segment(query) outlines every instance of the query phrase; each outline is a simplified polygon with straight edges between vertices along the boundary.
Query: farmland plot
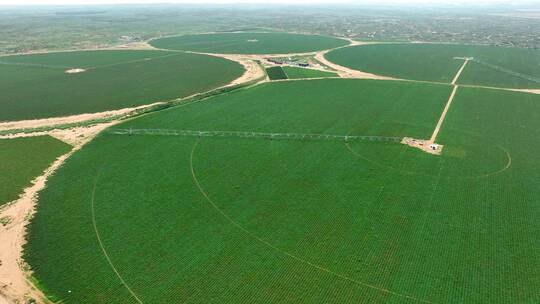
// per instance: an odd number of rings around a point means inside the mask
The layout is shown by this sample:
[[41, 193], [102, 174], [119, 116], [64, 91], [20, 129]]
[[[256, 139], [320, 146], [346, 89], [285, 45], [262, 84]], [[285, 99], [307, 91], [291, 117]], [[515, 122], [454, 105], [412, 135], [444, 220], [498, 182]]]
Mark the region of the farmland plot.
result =
[[0, 121], [7, 121], [53, 117], [98, 112], [136, 106], [188, 96], [192, 94], [209, 90], [226, 84], [242, 75], [243, 69], [241, 65], [221, 58], [177, 52], [153, 51], [83, 51], [81, 52], [70, 52], [0, 57], [0, 89], [3, 93], [0, 97]]
[[282, 33], [220, 33], [218, 34], [209, 34], [187, 35], [162, 38], [151, 41], [152, 46], [162, 49], [167, 49], [189, 51], [207, 53], [230, 54], [278, 54], [301, 53], [312, 52], [334, 48], [350, 44], [345, 40], [337, 38], [314, 35], [309, 35]]
[[285, 73], [289, 79], [298, 79], [311, 78], [334, 77], [339, 77], [336, 73], [306, 68], [301, 68], [285, 66], [283, 69]]
[[[40, 194], [40, 209], [31, 225], [25, 259], [34, 267], [36, 278], [52, 298], [74, 303], [89, 302], [171, 302], [186, 301], [206, 303], [215, 301], [236, 302], [248, 301], [291, 302], [358, 299], [392, 299], [393, 295], [357, 283], [355, 274], [343, 273], [351, 279], [341, 279], [331, 271], [342, 271], [332, 266], [334, 257], [324, 248], [309, 248], [307, 253], [296, 252], [292, 247], [299, 234], [280, 240], [275, 245], [296, 257], [290, 258], [231, 224], [216, 208], [227, 202], [208, 203], [200, 190], [207, 188], [214, 193], [213, 166], [227, 170], [246, 170], [235, 179], [222, 183], [224, 194], [229, 195], [231, 190], [247, 195], [242, 201], [265, 185], [290, 181], [292, 185], [282, 189], [282, 199], [274, 202], [295, 201], [299, 212], [304, 201], [310, 209], [326, 202], [346, 176], [365, 178], [364, 172], [377, 172], [376, 168], [363, 165], [365, 161], [351, 153], [341, 142], [277, 141], [227, 138], [201, 141], [196, 147], [197, 138], [157, 136], [122, 136], [105, 133], [75, 155], [50, 179], [48, 188]], [[216, 129], [339, 134], [412, 134], [420, 136], [429, 134], [450, 90], [448, 86], [422, 85], [409, 83], [351, 80], [317, 80], [311, 81], [272, 83], [137, 119], [116, 128]], [[272, 216], [281, 217], [279, 204], [272, 207], [273, 198], [267, 202], [264, 194], [260, 205], [262, 213], [250, 219], [255, 222], [268, 215], [261, 227], [273, 225]], [[331, 181], [321, 201], [308, 203], [300, 192]], [[304, 183], [302, 176], [314, 170], [328, 171], [337, 160], [335, 167], [339, 175], [332, 174]], [[246, 180], [264, 178], [263, 170], [272, 170], [267, 183], [245, 187]], [[324, 234], [325, 228], [317, 226], [311, 214], [305, 223], [299, 223], [299, 233], [309, 226]], [[322, 271], [301, 260], [314, 254], [320, 256], [312, 261], [334, 270]], [[275, 178], [280, 170], [290, 168], [291, 175], [281, 181]], [[311, 155], [305, 166], [297, 167], [299, 158]], [[253, 210], [247, 209], [235, 222], [253, 215]], [[318, 170], [313, 160], [321, 157], [325, 160]], [[283, 237], [281, 233], [267, 240], [272, 242]], [[294, 218], [284, 219], [283, 224], [293, 224]], [[242, 154], [246, 161], [237, 163]], [[300, 111], [308, 105], [311, 111]], [[293, 275], [285, 281], [278, 278]], [[113, 271], [112, 264], [123, 280]], [[363, 195], [356, 191], [349, 195]], [[200, 158], [207, 153], [208, 159]]]
[[[295, 140], [273, 140], [258, 138], [234, 138], [103, 134], [67, 161], [40, 195], [39, 211], [30, 227], [30, 239], [26, 249], [26, 259], [34, 268], [35, 276], [52, 298], [70, 303], [182, 302], [193, 303], [442, 303], [533, 303], [539, 301], [538, 258], [538, 169], [540, 162], [535, 149], [540, 111], [539, 96], [480, 89], [460, 88], [439, 136], [446, 149], [437, 157], [398, 143]], [[428, 137], [436, 123], [451, 90], [450, 86], [387, 81], [337, 79], [270, 83], [134, 119], [116, 127], [126, 129], [225, 130], [312, 134], [336, 134]]]
[[266, 72], [270, 80], [279, 80], [288, 79], [288, 78], [281, 66], [274, 66], [276, 67], [272, 67], [266, 68]]
[[450, 83], [463, 61], [459, 58], [473, 57], [460, 79], [460, 84], [515, 88], [540, 88], [540, 66], [536, 63], [540, 61], [540, 50], [502, 47], [442, 44], [377, 44], [371, 45], [357, 46], [339, 49], [326, 54], [327, 59], [341, 65], [366, 72], [399, 78]]
[[22, 193], [23, 189], [29, 186], [32, 179], [38, 176], [58, 157], [66, 153], [70, 150], [70, 146], [58, 140], [48, 136], [42, 136], [38, 137], [33, 137], [9, 139], [0, 139], [0, 206], [17, 199], [18, 195]]
[[[387, 81], [339, 79], [325, 79], [319, 80], [267, 83], [195, 104], [182, 107], [181, 112], [174, 110], [166, 110], [157, 115], [152, 115], [123, 124], [121, 128], [165, 128], [183, 130], [215, 130], [290, 133], [314, 133], [352, 135], [407, 136], [422, 138], [428, 137], [437, 121], [451, 90], [450, 86]], [[177, 113], [182, 113], [183, 119], [179, 120]]]

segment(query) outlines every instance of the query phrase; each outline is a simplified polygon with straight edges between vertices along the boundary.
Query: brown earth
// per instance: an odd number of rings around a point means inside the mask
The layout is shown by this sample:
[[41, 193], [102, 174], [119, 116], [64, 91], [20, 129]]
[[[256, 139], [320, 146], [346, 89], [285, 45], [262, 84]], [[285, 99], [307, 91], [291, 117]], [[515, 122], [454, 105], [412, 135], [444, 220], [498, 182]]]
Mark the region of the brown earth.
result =
[[102, 130], [119, 122], [119, 120], [86, 128], [78, 128], [71, 130], [58, 130], [49, 132], [10, 135], [10, 138], [29, 136], [38, 136], [48, 134], [65, 141], [73, 146], [72, 150], [56, 159], [41, 175], [33, 180], [31, 186], [25, 189], [19, 198], [0, 209], [0, 218], [9, 219], [9, 224], [0, 226], [0, 243], [2, 247], [0, 254], [0, 303], [25, 303], [32, 298], [40, 303], [45, 303], [49, 302], [43, 293], [36, 288], [30, 279], [31, 275], [28, 267], [22, 259], [22, 250], [25, 243], [26, 227], [35, 211], [38, 197], [38, 192], [45, 188], [47, 179], [75, 152], [97, 135]]

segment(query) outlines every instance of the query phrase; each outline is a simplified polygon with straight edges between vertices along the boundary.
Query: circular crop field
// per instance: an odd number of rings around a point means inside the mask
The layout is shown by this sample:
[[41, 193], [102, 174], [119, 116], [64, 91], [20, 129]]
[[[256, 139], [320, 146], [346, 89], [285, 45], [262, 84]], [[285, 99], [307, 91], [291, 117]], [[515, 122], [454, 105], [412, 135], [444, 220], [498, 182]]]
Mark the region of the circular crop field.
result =
[[[329, 79], [321, 80], [267, 83], [130, 120], [104, 132], [72, 157], [49, 179], [47, 188], [41, 192], [37, 213], [30, 224], [24, 259], [32, 266], [33, 274], [51, 300], [67, 303], [218, 303], [485, 303], [497, 295], [497, 301], [512, 303], [537, 303], [540, 284], [536, 279], [539, 264], [533, 240], [537, 240], [539, 207], [537, 134], [522, 129], [538, 130], [539, 95], [478, 88], [461, 88], [439, 136], [445, 147], [442, 155], [434, 156], [396, 141], [360, 140], [354, 136], [428, 138], [452, 90], [448, 85], [395, 81]], [[282, 135], [269, 138], [260, 134]], [[340, 135], [353, 136], [345, 141]], [[507, 274], [515, 270], [519, 277]], [[532, 148], [519, 149], [525, 144]]]
[[218, 34], [207, 34], [187, 35], [163, 38], [151, 41], [150, 44], [157, 48], [164, 49], [180, 50], [207, 53], [230, 54], [282, 54], [311, 52], [329, 49], [350, 44], [345, 40], [337, 38], [314, 35], [310, 35], [283, 33], [220, 33]]
[[228, 83], [242, 75], [243, 69], [241, 65], [225, 59], [202, 55], [164, 51], [129, 51], [90, 51], [54, 53], [0, 57], [0, 108], [0, 121], [8, 121], [55, 117], [77, 114], [98, 112], [136, 106], [188, 96], [195, 93], [209, 90]]
[[370, 45], [355, 46], [332, 51], [325, 55], [328, 60], [346, 67], [375, 74], [405, 79], [450, 83], [464, 62], [465, 58], [471, 59], [459, 79], [458, 84], [477, 85], [510, 88], [540, 88], [540, 50], [503, 47], [443, 44], [374, 44]]

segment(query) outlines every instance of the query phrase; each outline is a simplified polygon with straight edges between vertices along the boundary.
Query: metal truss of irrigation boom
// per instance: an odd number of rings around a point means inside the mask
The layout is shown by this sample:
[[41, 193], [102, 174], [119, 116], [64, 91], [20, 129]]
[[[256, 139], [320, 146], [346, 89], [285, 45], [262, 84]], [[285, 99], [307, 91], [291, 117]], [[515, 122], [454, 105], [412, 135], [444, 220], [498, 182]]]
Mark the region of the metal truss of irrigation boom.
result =
[[402, 137], [368, 136], [341, 135], [327, 134], [284, 133], [247, 132], [243, 131], [203, 131], [185, 130], [163, 129], [115, 129], [117, 128], [108, 130], [108, 133], [119, 135], [147, 135], [170, 136], [201, 137], [223, 137], [252, 138], [258, 138], [282, 140], [321, 140], [352, 141], [367, 141], [390, 142], [401, 142]]
[[494, 70], [506, 73], [516, 77], [531, 81], [536, 83], [540, 83], [540, 78], [539, 78], [514, 71], [500, 66], [496, 65], [474, 58], [472, 61], [479, 64], [483, 65]]

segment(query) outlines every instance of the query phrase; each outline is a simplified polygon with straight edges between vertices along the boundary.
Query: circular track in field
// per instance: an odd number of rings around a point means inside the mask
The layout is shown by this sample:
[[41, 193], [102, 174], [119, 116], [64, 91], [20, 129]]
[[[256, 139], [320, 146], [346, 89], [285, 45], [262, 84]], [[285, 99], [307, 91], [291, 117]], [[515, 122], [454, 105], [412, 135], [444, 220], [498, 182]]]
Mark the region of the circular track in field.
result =
[[187, 51], [204, 53], [227, 54], [282, 54], [314, 52], [338, 47], [348, 45], [348, 41], [338, 38], [315, 35], [311, 35], [284, 33], [215, 33], [213, 34], [205, 34], [187, 35], [161, 38], [151, 41], [150, 44], [156, 48]]

